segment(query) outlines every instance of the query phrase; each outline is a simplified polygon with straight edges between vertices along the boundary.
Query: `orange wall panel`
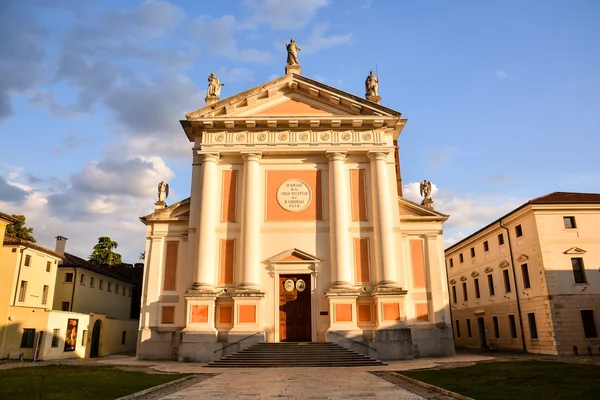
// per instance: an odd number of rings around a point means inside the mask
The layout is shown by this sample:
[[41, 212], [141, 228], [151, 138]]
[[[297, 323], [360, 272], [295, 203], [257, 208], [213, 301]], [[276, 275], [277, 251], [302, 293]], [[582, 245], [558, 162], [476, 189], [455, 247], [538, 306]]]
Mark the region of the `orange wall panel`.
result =
[[372, 322], [372, 320], [371, 305], [367, 304], [359, 304], [357, 309], [358, 313], [358, 321], [361, 322]]
[[[321, 174], [321, 170], [298, 170], [294, 171], [267, 171], [266, 216], [267, 221], [314, 221], [323, 219], [322, 204], [323, 200]], [[303, 181], [310, 187], [312, 194], [311, 202], [306, 208], [300, 211], [287, 211], [280, 206], [277, 200], [277, 191], [281, 184], [290, 179], [295, 179]]]
[[226, 324], [230, 324], [233, 322], [232, 315], [232, 306], [220, 306], [219, 309], [219, 323]]
[[385, 303], [381, 306], [383, 306], [383, 320], [386, 321], [395, 321], [400, 320], [399, 305], [398, 303]]
[[424, 261], [423, 244], [421, 240], [410, 240], [411, 250], [411, 254], [413, 273], [413, 283], [414, 287], [426, 287], [426, 274]]
[[208, 321], [208, 305], [192, 305], [191, 308], [191, 322], [194, 323], [207, 323]]
[[161, 319], [161, 323], [166, 324], [170, 324], [174, 323], [175, 306], [163, 306], [162, 308]]
[[352, 320], [352, 305], [350, 304], [336, 304], [335, 307], [335, 318], [336, 322], [351, 322]]
[[233, 284], [234, 276], [233, 278], [234, 272], [235, 248], [235, 240], [221, 240], [220, 263], [220, 267], [219, 284]]
[[178, 242], [166, 242], [166, 254], [165, 267], [163, 287], [164, 290], [176, 290], [176, 276], [178, 256]]
[[303, 102], [291, 99], [267, 109], [259, 111], [254, 115], [316, 115], [314, 114], [323, 115], [332, 115], [331, 113], [312, 106]]
[[366, 283], [370, 282], [370, 268], [369, 245], [369, 240], [366, 238], [354, 238], [355, 266], [356, 282], [361, 283]]
[[367, 221], [366, 191], [365, 170], [361, 169], [354, 169], [350, 171], [351, 191], [352, 219], [354, 221]]
[[429, 321], [429, 309], [428, 304], [415, 304], [416, 315], [417, 321]]
[[226, 222], [236, 222], [236, 209], [237, 187], [237, 171], [224, 171], [223, 174], [222, 205], [221, 216], [221, 221]]
[[254, 305], [240, 305], [238, 309], [239, 309], [239, 315], [238, 319], [239, 323], [255, 323], [256, 321], [256, 306]]

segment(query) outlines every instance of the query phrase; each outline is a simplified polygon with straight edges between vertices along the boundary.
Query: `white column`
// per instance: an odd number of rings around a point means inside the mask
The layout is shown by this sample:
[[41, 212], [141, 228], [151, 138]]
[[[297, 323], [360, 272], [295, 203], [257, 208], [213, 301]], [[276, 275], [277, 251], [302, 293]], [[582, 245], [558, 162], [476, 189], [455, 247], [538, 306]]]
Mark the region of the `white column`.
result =
[[241, 234], [242, 241], [241, 262], [241, 282], [239, 287], [241, 290], [260, 291], [261, 274], [260, 253], [260, 221], [261, 217], [260, 200], [261, 193], [260, 186], [260, 165], [261, 153], [246, 153], [242, 155], [244, 163], [242, 201]]
[[378, 269], [380, 272], [377, 284], [378, 287], [397, 287], [397, 274], [395, 262], [393, 231], [392, 225], [393, 219], [388, 185], [386, 160], [389, 153], [382, 151], [370, 151], [368, 154], [370, 161], [372, 193], [373, 193], [373, 206], [375, 239], [376, 255], [379, 254], [379, 260], [376, 260]]
[[202, 182], [200, 192], [200, 205], [199, 228], [196, 242], [198, 249], [195, 279], [193, 289], [204, 291], [214, 291], [214, 287], [217, 275], [216, 254], [216, 237], [215, 232], [219, 213], [218, 200], [219, 196], [218, 185], [218, 173], [217, 166], [219, 159], [219, 153], [209, 153], [203, 155]]
[[344, 162], [347, 154], [343, 152], [327, 152], [326, 154], [329, 160], [329, 203], [330, 225], [331, 282], [331, 287], [335, 289], [348, 288], [352, 287], [353, 277], [353, 264], [351, 261], [351, 254], [349, 234], [349, 224], [348, 220], [350, 216], [348, 199], [350, 198], [349, 186], [348, 181], [349, 177], [345, 168]]
[[190, 207], [188, 225], [188, 241], [187, 256], [186, 275], [190, 278], [186, 284], [188, 288], [196, 281], [197, 276], [198, 244], [197, 240], [199, 225], [199, 219], [202, 188], [202, 165], [203, 155], [197, 154], [197, 150], [194, 149], [192, 168], [191, 186]]
[[430, 320], [436, 324], [444, 325], [446, 324], [451, 325], [451, 320], [449, 312], [449, 305], [446, 275], [443, 253], [443, 246], [438, 240], [438, 234], [428, 234], [426, 237], [426, 256], [428, 272], [427, 292], [431, 293], [431, 299], [430, 303], [432, 308], [433, 316]]

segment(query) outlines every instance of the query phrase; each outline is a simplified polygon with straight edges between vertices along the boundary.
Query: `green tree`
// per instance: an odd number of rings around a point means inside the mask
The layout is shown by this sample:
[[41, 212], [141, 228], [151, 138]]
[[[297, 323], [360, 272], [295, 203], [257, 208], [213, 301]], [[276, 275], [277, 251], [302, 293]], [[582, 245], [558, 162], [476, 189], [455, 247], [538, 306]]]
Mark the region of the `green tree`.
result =
[[97, 265], [107, 265], [114, 266], [119, 265], [122, 263], [120, 254], [114, 252], [113, 249], [116, 249], [118, 247], [118, 243], [110, 239], [110, 237], [100, 237], [98, 240], [98, 244], [95, 245], [92, 253], [89, 258], [89, 261]]
[[35, 243], [36, 239], [32, 236], [33, 228], [28, 228], [25, 226], [26, 218], [24, 215], [17, 215], [13, 214], [12, 217], [16, 219], [17, 221], [11, 224], [6, 227], [6, 233], [19, 238]]

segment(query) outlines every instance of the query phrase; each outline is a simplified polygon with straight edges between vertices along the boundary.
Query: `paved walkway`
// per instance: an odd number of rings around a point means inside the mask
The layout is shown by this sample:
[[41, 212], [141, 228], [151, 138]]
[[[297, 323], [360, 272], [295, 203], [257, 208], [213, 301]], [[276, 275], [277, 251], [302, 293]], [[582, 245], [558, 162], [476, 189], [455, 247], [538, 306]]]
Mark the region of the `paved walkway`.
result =
[[440, 364], [477, 362], [491, 359], [491, 357], [472, 355], [458, 355], [454, 357], [440, 358], [426, 358], [414, 360], [390, 362], [388, 366], [339, 368], [275, 368], [253, 369], [218, 368], [204, 368], [205, 364], [158, 361], [141, 361], [132, 357], [103, 359], [97, 362], [104, 364], [150, 367], [158, 371], [188, 373], [216, 373], [216, 376], [163, 398], [165, 400], [189, 400], [193, 399], [212, 400], [255, 400], [264, 399], [293, 400], [297, 399], [316, 400], [360, 399], [406, 399], [415, 400], [423, 398], [371, 374], [367, 371], [394, 371], [433, 367]]

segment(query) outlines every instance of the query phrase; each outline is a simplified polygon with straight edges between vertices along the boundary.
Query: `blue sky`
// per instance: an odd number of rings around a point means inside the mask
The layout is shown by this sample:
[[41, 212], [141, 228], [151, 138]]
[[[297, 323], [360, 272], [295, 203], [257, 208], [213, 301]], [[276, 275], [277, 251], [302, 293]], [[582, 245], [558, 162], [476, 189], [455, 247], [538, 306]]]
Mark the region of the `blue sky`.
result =
[[417, 182], [427, 178], [434, 183], [435, 208], [452, 216], [445, 226], [445, 243], [453, 243], [529, 199], [554, 191], [600, 192], [600, 90], [600, 23], [600, 4], [596, 1], [478, 1], [258, 0], [207, 2], [191, 1], [144, 1], [13, 0], [0, 2], [0, 164], [0, 211], [25, 214], [40, 244], [53, 248], [56, 234], [68, 237], [67, 251], [86, 257], [99, 237], [106, 235], [119, 242], [125, 261], [134, 262], [144, 247], [144, 227], [137, 218], [152, 211], [158, 180], [171, 183], [170, 203], [189, 196], [191, 150], [178, 121], [187, 113], [203, 106], [208, 74], [213, 70], [224, 83], [221, 99], [283, 75], [286, 56], [284, 45], [293, 36], [299, 45], [303, 74], [359, 96], [364, 95], [364, 78], [377, 64], [383, 105], [401, 111], [409, 121], [399, 141], [405, 196], [417, 200]]

